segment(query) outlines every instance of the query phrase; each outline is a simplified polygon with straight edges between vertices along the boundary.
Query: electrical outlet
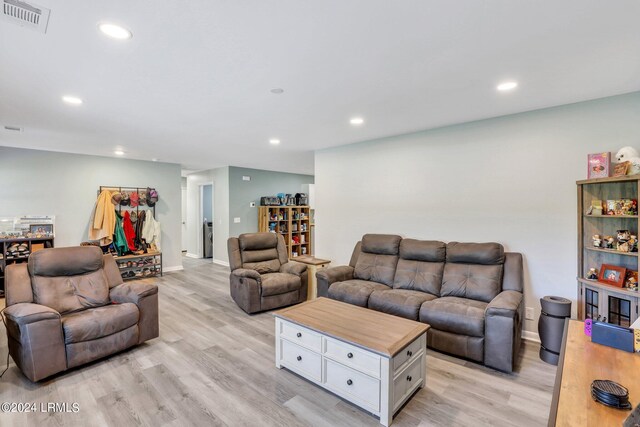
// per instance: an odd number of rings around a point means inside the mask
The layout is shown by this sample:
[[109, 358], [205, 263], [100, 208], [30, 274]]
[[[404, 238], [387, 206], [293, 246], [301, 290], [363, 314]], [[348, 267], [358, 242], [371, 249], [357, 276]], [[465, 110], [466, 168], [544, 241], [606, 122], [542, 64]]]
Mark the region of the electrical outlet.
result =
[[256, 207], [256, 202], [250, 202], [250, 207]]
[[531, 307], [526, 307], [525, 312], [525, 318], [528, 320], [534, 320], [535, 315], [534, 314], [534, 309]]
[[240, 217], [234, 217], [234, 223], [240, 223], [241, 221]]

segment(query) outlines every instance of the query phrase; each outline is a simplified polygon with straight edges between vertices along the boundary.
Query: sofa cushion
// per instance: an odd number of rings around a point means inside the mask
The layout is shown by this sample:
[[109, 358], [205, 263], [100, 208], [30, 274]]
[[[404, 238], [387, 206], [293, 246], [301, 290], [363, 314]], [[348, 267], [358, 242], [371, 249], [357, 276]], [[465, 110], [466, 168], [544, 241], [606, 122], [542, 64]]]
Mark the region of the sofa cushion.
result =
[[411, 239], [406, 238], [401, 241], [399, 249], [399, 254], [401, 259], [410, 260], [441, 263], [445, 262], [446, 256], [446, 245], [444, 242], [436, 241], [431, 241]]
[[361, 251], [374, 254], [387, 255], [398, 255], [400, 243], [402, 239], [401, 236], [396, 235], [376, 234], [367, 234], [363, 236], [361, 247]]
[[71, 276], [64, 276], [52, 277], [36, 275], [31, 277], [31, 282], [35, 303], [50, 307], [62, 314], [105, 305], [110, 303], [109, 294], [109, 287], [107, 278], [103, 269], [99, 269], [88, 273]]
[[368, 302], [368, 308], [418, 321], [419, 310], [421, 306], [425, 301], [435, 300], [436, 296], [423, 292], [410, 290], [396, 289], [388, 290], [376, 290], [371, 293]]
[[420, 307], [419, 320], [428, 324], [437, 330], [470, 336], [480, 337], [484, 337], [485, 311], [487, 303], [471, 299], [452, 297], [444, 297], [425, 302]]
[[374, 290], [387, 290], [390, 288], [383, 284], [371, 281], [355, 279], [333, 283], [329, 288], [328, 297], [334, 299], [363, 307], [367, 307], [369, 297]]
[[62, 316], [62, 325], [66, 344], [93, 340], [117, 333], [137, 324], [139, 317], [139, 311], [136, 305], [132, 303], [124, 303], [122, 304], [112, 304], [107, 306], [89, 309], [83, 311]]
[[102, 251], [99, 247], [91, 246], [77, 247], [68, 247], [51, 249], [47, 249], [35, 252], [29, 257], [28, 264], [28, 269], [31, 276], [43, 276], [47, 277], [72, 276], [89, 273], [103, 268], [103, 255]]
[[247, 233], [245, 234], [241, 234], [238, 238], [241, 251], [257, 250], [275, 248], [277, 247], [277, 240], [278, 242], [277, 234], [273, 233]]
[[270, 273], [275, 273], [279, 271], [281, 266], [276, 248], [269, 249], [265, 249], [245, 251], [241, 253], [243, 264], [242, 263], [243, 268], [255, 270], [261, 274]]
[[428, 293], [436, 296], [440, 295], [444, 266], [444, 262], [425, 262], [414, 260], [399, 259], [395, 273], [393, 285], [393, 289], [403, 289], [414, 290]]
[[446, 263], [444, 269], [442, 287], [441, 285], [440, 296], [447, 296], [468, 298], [480, 301], [489, 302], [500, 293], [502, 286], [502, 281], [503, 265], [482, 265]]
[[261, 294], [263, 297], [267, 296], [278, 295], [293, 291], [299, 290], [301, 283], [300, 277], [287, 273], [270, 273], [261, 275]]
[[504, 264], [504, 249], [502, 245], [497, 243], [467, 243], [451, 242], [446, 245], [446, 263], [459, 263], [478, 264], [489, 265]]

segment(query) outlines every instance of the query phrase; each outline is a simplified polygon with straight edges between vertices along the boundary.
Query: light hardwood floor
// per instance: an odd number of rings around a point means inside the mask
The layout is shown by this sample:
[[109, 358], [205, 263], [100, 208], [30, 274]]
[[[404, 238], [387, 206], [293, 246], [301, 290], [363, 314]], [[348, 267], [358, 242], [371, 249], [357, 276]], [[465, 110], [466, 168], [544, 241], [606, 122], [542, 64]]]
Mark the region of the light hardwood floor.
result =
[[[44, 403], [51, 402], [79, 403], [79, 413], [60, 413], [0, 414], [0, 426], [165, 426], [247, 425], [252, 426], [377, 426], [378, 420], [288, 371], [276, 369], [274, 363], [274, 319], [270, 313], [248, 316], [231, 301], [228, 290], [228, 268], [201, 261], [184, 258], [185, 270], [156, 279], [160, 287], [160, 338], [106, 359], [56, 376], [39, 384], [32, 384], [22, 376], [14, 364], [0, 381], [0, 402]], [[556, 368], [539, 360], [537, 344], [525, 341], [516, 374], [509, 375], [429, 350], [427, 358], [427, 385], [414, 396], [394, 420], [393, 426], [541, 426], [546, 424]], [[0, 363], [3, 371], [7, 350], [5, 329], [0, 334]]]

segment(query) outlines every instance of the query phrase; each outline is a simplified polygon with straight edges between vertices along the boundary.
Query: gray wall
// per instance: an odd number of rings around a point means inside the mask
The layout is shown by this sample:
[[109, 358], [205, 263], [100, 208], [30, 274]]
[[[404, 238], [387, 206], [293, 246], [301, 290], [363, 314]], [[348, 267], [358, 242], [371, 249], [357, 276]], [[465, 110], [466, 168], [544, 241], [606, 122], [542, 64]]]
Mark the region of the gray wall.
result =
[[56, 246], [72, 246], [88, 239], [88, 229], [99, 186], [104, 185], [112, 186], [155, 187], [159, 194], [159, 201], [156, 206], [156, 215], [162, 226], [161, 241], [165, 268], [178, 268], [182, 266], [181, 251], [181, 185], [180, 166], [175, 164], [122, 159], [0, 147], [0, 216], [35, 215], [56, 215]]
[[[523, 253], [525, 258], [525, 306], [535, 307], [539, 315], [539, 298], [546, 295], [559, 295], [576, 300], [577, 227], [576, 212], [576, 180], [586, 178], [586, 154], [607, 151], [615, 152], [627, 144], [640, 149], [640, 92], [625, 95], [547, 109], [318, 151], [315, 160], [316, 198], [316, 255], [334, 260], [332, 266], [347, 263], [355, 242], [365, 233], [396, 233], [409, 237], [450, 241], [498, 241], [509, 250]], [[527, 331], [536, 331], [537, 320], [524, 322]]]
[[187, 218], [186, 223], [187, 235], [187, 252], [190, 257], [202, 257], [202, 224], [200, 220], [200, 185], [213, 184], [213, 201], [214, 205], [212, 222], [214, 223], [214, 249], [213, 257], [215, 261], [224, 263], [228, 262], [226, 243], [229, 236], [229, 167], [224, 167], [191, 174], [187, 176]]
[[204, 185], [202, 191], [202, 202], [203, 220], [212, 221], [213, 217], [213, 198], [212, 189], [213, 185]]
[[[314, 176], [235, 167], [229, 167], [229, 236], [236, 236], [243, 233], [258, 232], [258, 208], [261, 196], [274, 195], [278, 193], [293, 194], [301, 192], [302, 184], [314, 184]], [[251, 176], [251, 181], [243, 181], [242, 176]], [[234, 223], [234, 218], [240, 218], [241, 223]], [[257, 207], [250, 207], [250, 202], [255, 202]]]

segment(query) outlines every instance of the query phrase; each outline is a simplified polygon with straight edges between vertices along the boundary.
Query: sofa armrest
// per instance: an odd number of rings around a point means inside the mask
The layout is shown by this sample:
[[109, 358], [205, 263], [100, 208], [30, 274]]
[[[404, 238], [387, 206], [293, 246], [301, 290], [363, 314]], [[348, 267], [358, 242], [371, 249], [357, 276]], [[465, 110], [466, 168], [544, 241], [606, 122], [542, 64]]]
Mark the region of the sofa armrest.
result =
[[138, 323], [139, 333], [138, 344], [159, 336], [158, 285], [137, 281], [132, 281], [113, 287], [110, 291], [110, 297], [112, 302], [119, 303], [134, 303], [138, 307], [139, 313], [139, 318]]
[[500, 293], [490, 302], [486, 308], [485, 313], [486, 317], [494, 316], [513, 317], [515, 316], [523, 299], [523, 294], [516, 291], [507, 290]]
[[238, 268], [240, 269], [233, 270], [230, 275], [234, 276], [244, 278], [254, 279], [259, 284], [261, 284], [261, 280], [260, 273], [254, 270], [242, 268]]
[[489, 303], [485, 311], [485, 330], [484, 361], [485, 365], [506, 372], [512, 372], [520, 349], [522, 328], [522, 316], [523, 294], [517, 291], [508, 290], [500, 293]]
[[307, 267], [306, 265], [298, 262], [290, 261], [286, 263], [281, 265], [280, 270], [281, 273], [286, 273], [295, 275], [299, 277], [306, 273]]
[[354, 267], [348, 266], [336, 266], [338, 267], [326, 268], [321, 270], [316, 273], [317, 283], [317, 288], [318, 296], [327, 297], [329, 288], [333, 283], [353, 279]]
[[19, 303], [10, 306], [3, 310], [2, 314], [6, 320], [9, 350], [11, 356], [26, 377], [35, 382], [67, 369], [64, 339], [60, 314], [51, 308], [42, 305], [30, 303]]

